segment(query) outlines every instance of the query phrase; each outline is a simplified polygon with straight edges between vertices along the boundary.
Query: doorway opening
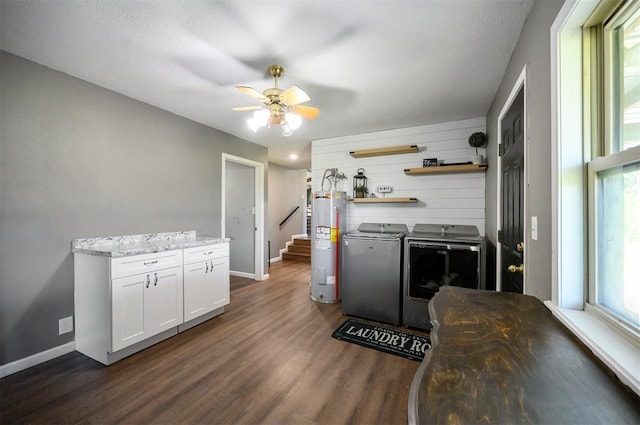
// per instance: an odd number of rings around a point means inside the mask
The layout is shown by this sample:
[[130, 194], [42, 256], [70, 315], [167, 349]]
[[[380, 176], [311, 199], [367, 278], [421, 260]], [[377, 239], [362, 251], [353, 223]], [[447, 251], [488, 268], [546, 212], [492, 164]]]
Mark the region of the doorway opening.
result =
[[250, 278], [260, 281], [269, 278], [265, 273], [264, 238], [264, 164], [247, 159], [223, 153], [222, 160], [221, 232], [222, 236], [230, 239], [230, 275]]

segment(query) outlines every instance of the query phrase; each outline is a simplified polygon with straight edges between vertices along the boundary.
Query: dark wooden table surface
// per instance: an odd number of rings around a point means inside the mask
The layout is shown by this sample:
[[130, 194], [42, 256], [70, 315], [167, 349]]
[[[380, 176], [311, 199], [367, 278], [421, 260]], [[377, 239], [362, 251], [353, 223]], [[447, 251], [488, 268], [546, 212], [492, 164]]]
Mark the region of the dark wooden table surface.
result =
[[524, 295], [448, 287], [442, 287], [428, 305], [434, 328], [431, 334], [433, 348], [428, 350], [412, 384], [409, 396], [408, 423], [438, 424], [640, 424], [640, 398], [622, 384], [578, 341], [563, 326], [537, 298]]

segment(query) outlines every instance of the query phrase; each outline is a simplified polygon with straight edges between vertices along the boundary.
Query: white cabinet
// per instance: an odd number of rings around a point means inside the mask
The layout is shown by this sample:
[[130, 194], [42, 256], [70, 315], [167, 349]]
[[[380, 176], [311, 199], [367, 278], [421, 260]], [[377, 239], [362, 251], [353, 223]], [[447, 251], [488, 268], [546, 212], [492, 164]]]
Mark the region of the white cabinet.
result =
[[161, 340], [177, 333], [177, 326], [183, 322], [183, 249], [154, 253], [112, 258], [111, 257], [80, 254], [74, 256], [76, 335], [76, 350], [105, 364], [109, 364]]
[[224, 312], [224, 306], [230, 302], [229, 277], [229, 244], [225, 242], [188, 248], [119, 257], [113, 257], [76, 252], [74, 256], [75, 297], [76, 350], [104, 364], [112, 363]]
[[209, 245], [184, 249], [184, 321], [187, 322], [229, 304], [229, 248], [228, 243]]
[[117, 351], [179, 325], [183, 322], [183, 278], [182, 267], [173, 267], [168, 269], [153, 271], [141, 274], [113, 279], [111, 284], [112, 290], [112, 351]]

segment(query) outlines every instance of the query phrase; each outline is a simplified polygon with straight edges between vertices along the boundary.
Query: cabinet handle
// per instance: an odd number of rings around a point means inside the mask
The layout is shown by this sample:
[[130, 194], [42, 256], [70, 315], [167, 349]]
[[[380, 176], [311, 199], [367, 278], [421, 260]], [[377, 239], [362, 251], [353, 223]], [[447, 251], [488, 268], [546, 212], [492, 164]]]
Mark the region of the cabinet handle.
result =
[[209, 252], [204, 252], [203, 255], [209, 255], [213, 254], [214, 251], [207, 251]]
[[214, 264], [213, 266], [213, 261], [211, 261], [211, 267], [210, 265], [211, 269], [211, 272], [213, 272]]
[[148, 273], [147, 276], [146, 288], [149, 288], [150, 282], [150, 276]]
[[209, 267], [208, 263], [205, 262], [206, 270], [205, 268], [205, 273], [208, 273], [209, 269]]
[[154, 286], [157, 286], [158, 278], [157, 273], [154, 273], [155, 277], [154, 284]]
[[144, 261], [144, 265], [149, 266], [147, 265], [152, 265], [158, 263], [158, 260], [153, 260], [155, 261], [145, 262]]

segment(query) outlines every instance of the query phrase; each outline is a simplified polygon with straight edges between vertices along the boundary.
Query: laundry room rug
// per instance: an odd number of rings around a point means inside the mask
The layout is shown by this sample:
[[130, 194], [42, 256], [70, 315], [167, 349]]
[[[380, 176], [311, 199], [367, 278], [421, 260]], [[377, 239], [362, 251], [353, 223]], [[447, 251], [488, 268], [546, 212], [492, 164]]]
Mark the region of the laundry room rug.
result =
[[338, 328], [333, 332], [332, 337], [342, 340], [414, 360], [422, 361], [426, 349], [431, 349], [431, 342], [429, 337], [405, 332], [395, 329], [352, 319], [348, 319]]

